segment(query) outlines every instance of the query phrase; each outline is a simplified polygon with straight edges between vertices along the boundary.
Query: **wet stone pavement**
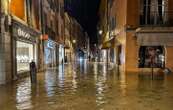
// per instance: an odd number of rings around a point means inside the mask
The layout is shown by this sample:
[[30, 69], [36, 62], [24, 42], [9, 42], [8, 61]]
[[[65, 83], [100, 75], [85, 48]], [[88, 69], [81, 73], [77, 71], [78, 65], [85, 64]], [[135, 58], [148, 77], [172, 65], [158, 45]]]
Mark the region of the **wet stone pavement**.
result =
[[152, 80], [149, 78], [143, 78], [136, 74], [126, 74], [116, 72], [116, 69], [109, 67], [108, 70], [106, 65], [102, 63], [92, 63], [83, 62], [75, 64], [67, 64], [63, 66], [62, 65], [57, 68], [48, 69], [45, 73], [38, 73], [38, 80], [36, 85], [31, 85], [29, 78], [22, 79], [16, 83], [10, 84], [4, 86], [0, 86], [0, 110], [173, 110], [173, 75], [165, 75], [165, 78]]

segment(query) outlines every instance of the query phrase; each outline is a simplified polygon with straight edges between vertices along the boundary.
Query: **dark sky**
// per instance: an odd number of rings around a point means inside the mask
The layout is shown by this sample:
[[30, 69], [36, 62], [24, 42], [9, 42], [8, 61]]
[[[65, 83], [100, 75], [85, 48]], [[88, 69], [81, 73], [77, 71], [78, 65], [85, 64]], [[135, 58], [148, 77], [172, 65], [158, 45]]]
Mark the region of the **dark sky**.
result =
[[97, 41], [97, 33], [96, 28], [98, 19], [97, 12], [98, 14], [99, 2], [101, 0], [70, 0], [72, 1], [70, 7], [69, 5], [67, 11], [74, 17], [77, 19], [77, 20], [88, 33], [89, 34], [91, 43], [96, 43]]

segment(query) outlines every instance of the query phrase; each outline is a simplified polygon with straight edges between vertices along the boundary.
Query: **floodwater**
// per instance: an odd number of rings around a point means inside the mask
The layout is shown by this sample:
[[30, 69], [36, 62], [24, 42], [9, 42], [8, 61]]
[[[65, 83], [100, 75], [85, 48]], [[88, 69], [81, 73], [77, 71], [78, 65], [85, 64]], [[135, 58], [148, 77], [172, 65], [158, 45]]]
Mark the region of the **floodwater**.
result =
[[130, 74], [118, 73], [115, 68], [111, 67], [107, 68], [106, 64], [100, 63], [92, 63], [82, 62], [75, 64], [67, 64], [63, 66], [62, 65], [57, 68], [48, 69], [45, 73], [38, 73], [38, 79], [37, 84], [31, 85], [29, 78], [25, 78], [15, 83], [6, 85], [0, 87], [0, 110], [173, 110], [173, 75], [166, 75], [162, 78], [154, 78], [154, 81], [150, 78], [136, 74]]

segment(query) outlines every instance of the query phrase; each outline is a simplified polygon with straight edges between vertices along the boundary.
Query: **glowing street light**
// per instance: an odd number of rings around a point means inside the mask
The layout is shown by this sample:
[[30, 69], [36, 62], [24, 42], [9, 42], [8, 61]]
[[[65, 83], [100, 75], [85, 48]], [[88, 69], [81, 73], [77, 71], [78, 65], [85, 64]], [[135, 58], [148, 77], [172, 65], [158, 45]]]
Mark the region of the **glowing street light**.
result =
[[71, 41], [75, 44], [76, 42], [76, 40]]
[[103, 31], [101, 30], [99, 30], [99, 34], [102, 35]]

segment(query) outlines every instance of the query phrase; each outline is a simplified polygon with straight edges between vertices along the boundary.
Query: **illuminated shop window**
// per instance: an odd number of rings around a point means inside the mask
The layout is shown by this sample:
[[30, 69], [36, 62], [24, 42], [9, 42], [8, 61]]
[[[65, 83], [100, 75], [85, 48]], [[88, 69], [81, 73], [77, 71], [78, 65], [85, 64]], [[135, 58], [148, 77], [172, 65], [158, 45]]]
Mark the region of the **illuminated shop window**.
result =
[[23, 20], [25, 20], [25, 16], [26, 18], [25, 13], [26, 10], [25, 7], [26, 0], [11, 0], [10, 3], [10, 10], [11, 14]]
[[18, 41], [17, 42], [17, 49], [16, 53], [17, 61], [17, 70], [18, 72], [27, 71], [29, 70], [29, 64], [34, 58], [34, 48], [33, 44], [26, 43]]
[[165, 52], [163, 47], [161, 46], [141, 46], [139, 52], [139, 67], [142, 68], [153, 68], [151, 67], [158, 68], [164, 68], [165, 66]]

